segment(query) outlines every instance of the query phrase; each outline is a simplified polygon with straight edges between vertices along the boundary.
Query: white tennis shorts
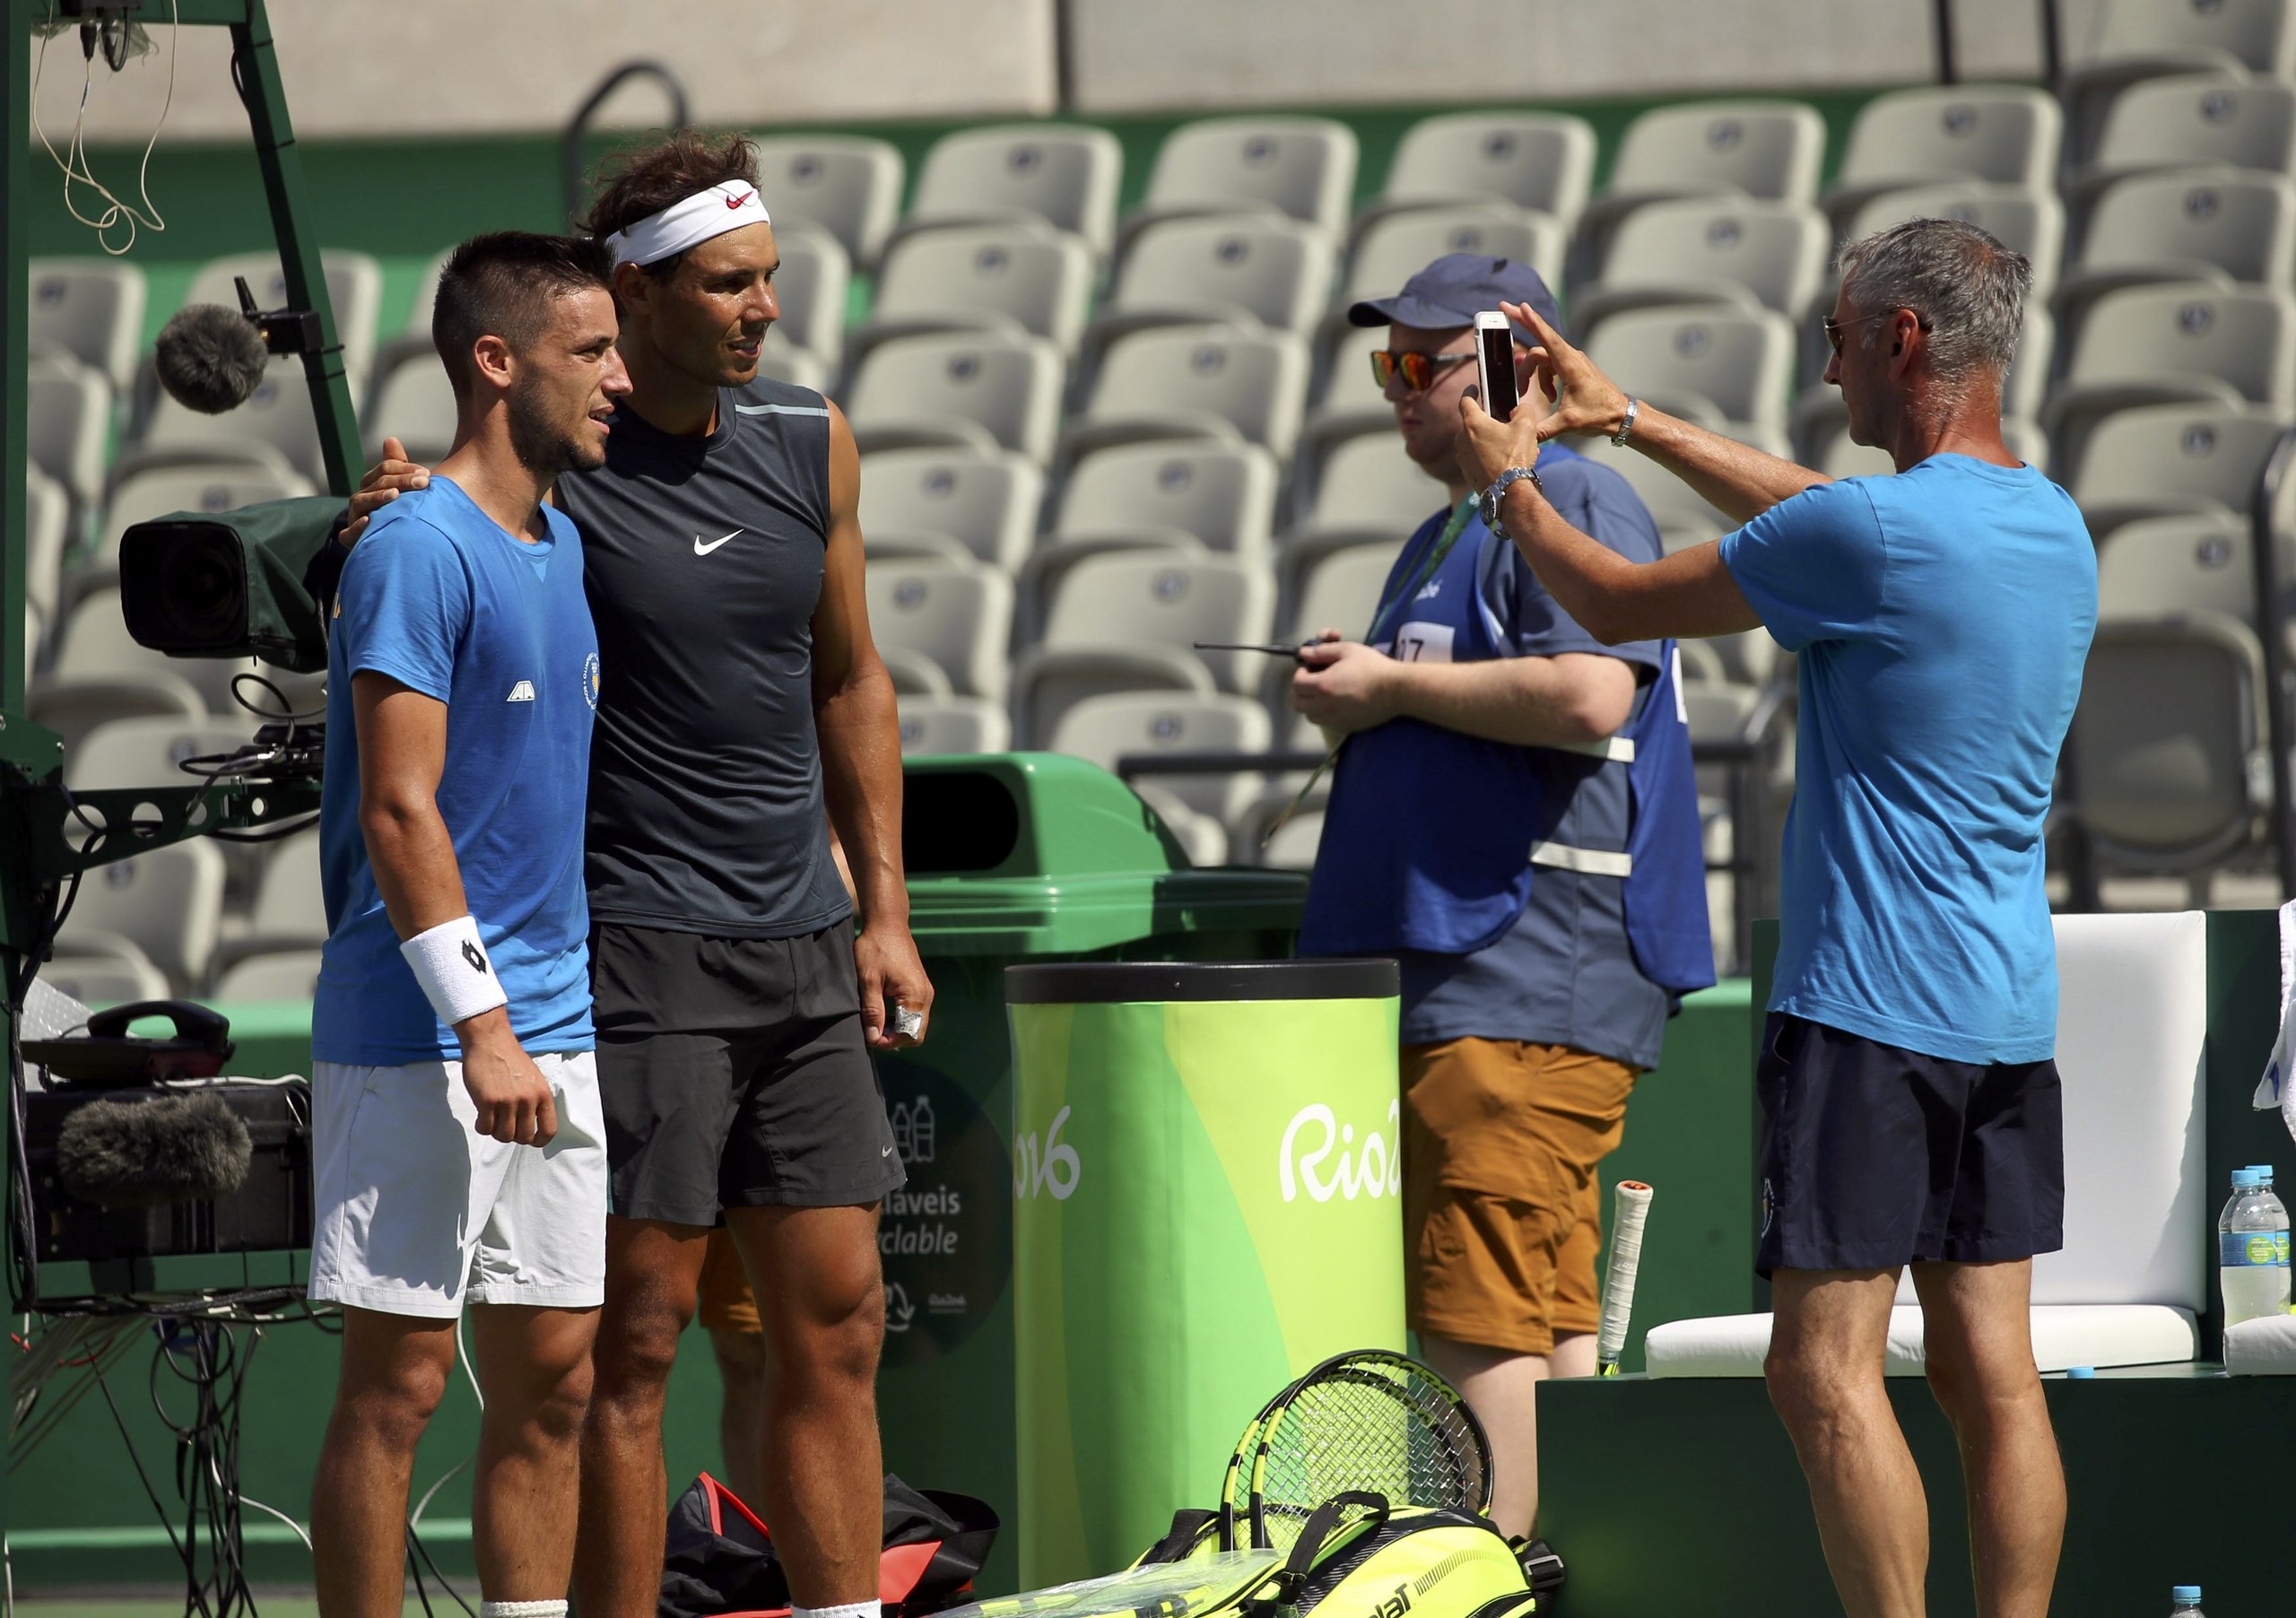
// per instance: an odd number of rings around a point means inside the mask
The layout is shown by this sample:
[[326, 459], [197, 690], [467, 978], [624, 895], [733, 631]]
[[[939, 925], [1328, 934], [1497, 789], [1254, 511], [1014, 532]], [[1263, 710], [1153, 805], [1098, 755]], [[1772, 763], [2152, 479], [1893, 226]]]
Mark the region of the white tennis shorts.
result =
[[594, 1057], [587, 1052], [535, 1057], [554, 1092], [559, 1131], [546, 1148], [502, 1144], [474, 1131], [475, 1110], [457, 1062], [439, 1060], [395, 1067], [316, 1063], [313, 1075], [315, 1223], [309, 1296], [397, 1315], [453, 1318], [466, 1302], [588, 1309], [603, 1302], [609, 1178]]

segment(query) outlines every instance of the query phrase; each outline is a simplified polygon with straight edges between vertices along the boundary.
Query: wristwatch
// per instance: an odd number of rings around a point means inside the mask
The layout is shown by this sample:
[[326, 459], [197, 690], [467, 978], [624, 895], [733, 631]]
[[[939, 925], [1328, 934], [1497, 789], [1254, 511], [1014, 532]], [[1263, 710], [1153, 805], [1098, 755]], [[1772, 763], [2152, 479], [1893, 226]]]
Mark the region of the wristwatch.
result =
[[1504, 498], [1510, 486], [1518, 480], [1528, 479], [1534, 488], [1543, 492], [1544, 485], [1535, 469], [1529, 466], [1511, 466], [1502, 471], [1480, 497], [1480, 512], [1486, 527], [1498, 534], [1505, 535], [1501, 516]]

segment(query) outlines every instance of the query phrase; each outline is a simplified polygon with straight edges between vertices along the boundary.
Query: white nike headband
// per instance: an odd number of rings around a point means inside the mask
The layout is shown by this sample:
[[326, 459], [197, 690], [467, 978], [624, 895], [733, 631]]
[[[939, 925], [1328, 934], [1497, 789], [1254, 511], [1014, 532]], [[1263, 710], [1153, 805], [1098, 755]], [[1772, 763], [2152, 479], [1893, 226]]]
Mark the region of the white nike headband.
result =
[[728, 231], [755, 223], [770, 223], [770, 216], [755, 187], [739, 180], [709, 187], [606, 238], [616, 265], [627, 263], [647, 265], [669, 257]]

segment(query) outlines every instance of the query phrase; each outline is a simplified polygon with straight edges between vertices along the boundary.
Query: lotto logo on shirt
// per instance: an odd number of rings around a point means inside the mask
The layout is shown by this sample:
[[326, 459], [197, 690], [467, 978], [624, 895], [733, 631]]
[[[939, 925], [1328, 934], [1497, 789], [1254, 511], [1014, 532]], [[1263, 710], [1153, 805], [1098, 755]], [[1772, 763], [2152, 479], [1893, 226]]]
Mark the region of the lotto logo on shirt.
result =
[[598, 654], [593, 652], [586, 658], [582, 679], [582, 690], [588, 705], [594, 711], [597, 704], [600, 683], [600, 663]]

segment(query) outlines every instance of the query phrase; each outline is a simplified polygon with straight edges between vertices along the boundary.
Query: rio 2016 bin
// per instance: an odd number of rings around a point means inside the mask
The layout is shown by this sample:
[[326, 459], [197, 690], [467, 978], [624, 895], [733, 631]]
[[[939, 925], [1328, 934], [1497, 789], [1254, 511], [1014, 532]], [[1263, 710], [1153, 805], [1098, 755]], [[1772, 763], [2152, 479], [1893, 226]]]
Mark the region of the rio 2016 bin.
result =
[[916, 1483], [977, 1494], [1001, 1513], [1006, 1527], [977, 1583], [985, 1595], [1017, 1588], [1013, 1307], [1010, 1282], [1013, 1197], [1012, 1062], [1003, 972], [1013, 962], [1278, 957], [1288, 954], [1306, 883], [1298, 873], [1252, 869], [1195, 870], [1150, 809], [1117, 778], [1079, 759], [1048, 753], [905, 760], [904, 844], [914, 935], [937, 994], [926, 1044], [881, 1057], [878, 1070], [908, 1185], [886, 1199], [880, 1231], [888, 1326], [878, 1391], [886, 1467]]
[[1390, 960], [1231, 963], [1087, 963], [1010, 967], [1004, 974], [1014, 1052], [1013, 1227], [1021, 1579], [1031, 1588], [1117, 1570], [1163, 1534], [1176, 1508], [1214, 1503], [1225, 1460], [1250, 1415], [1283, 1384], [1332, 1353], [1405, 1344], [1396, 965]]

